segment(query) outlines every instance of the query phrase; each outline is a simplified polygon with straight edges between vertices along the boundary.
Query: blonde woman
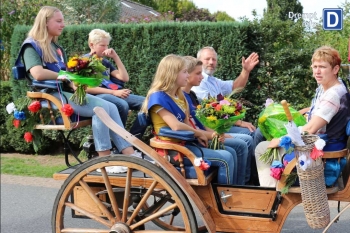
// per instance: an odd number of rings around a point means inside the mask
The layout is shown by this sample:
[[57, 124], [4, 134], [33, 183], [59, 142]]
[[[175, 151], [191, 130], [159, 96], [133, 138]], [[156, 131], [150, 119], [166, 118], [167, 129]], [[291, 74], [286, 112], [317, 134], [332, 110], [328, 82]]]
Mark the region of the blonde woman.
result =
[[[141, 110], [142, 112], [147, 114], [150, 117], [156, 134], [159, 133], [160, 128], [168, 126], [173, 130], [184, 130], [193, 131], [195, 136], [198, 140], [198, 144], [202, 149], [204, 153], [204, 158], [211, 161], [212, 166], [218, 167], [218, 183], [225, 184], [237, 184], [237, 171], [234, 170], [234, 162], [233, 157], [235, 157], [236, 153], [232, 148], [228, 147], [224, 148], [227, 150], [215, 150], [207, 149], [208, 138], [202, 130], [194, 129], [189, 122], [189, 111], [188, 104], [181, 88], [187, 85], [188, 75], [186, 66], [186, 62], [183, 57], [175, 55], [167, 55], [159, 63], [154, 79]], [[196, 156], [200, 157], [201, 155], [200, 150], [195, 146], [186, 144], [185, 146], [193, 152]], [[176, 140], [162, 137], [162, 140], [177, 142]]]

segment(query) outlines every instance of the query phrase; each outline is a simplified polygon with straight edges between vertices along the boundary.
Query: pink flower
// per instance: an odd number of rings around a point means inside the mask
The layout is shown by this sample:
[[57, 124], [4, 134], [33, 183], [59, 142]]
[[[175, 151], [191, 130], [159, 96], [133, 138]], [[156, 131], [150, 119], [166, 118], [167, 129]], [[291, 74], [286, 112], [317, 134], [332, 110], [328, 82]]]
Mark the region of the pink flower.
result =
[[15, 13], [15, 10], [13, 10], [7, 14], [11, 15]]
[[283, 172], [284, 168], [270, 168], [271, 173], [270, 174], [272, 177], [278, 180], [282, 179], [281, 178], [281, 176]]
[[220, 103], [220, 105], [230, 105], [230, 102], [229, 101], [224, 99], [225, 100], [221, 100]]

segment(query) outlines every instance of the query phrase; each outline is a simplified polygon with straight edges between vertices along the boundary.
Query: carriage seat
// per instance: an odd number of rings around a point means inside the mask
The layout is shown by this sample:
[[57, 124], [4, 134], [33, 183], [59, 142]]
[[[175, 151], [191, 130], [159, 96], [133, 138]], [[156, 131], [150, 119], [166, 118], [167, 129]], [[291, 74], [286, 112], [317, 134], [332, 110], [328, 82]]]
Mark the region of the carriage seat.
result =
[[50, 116], [51, 120], [45, 124], [44, 119], [42, 119], [42, 122], [37, 124], [35, 127], [37, 129], [60, 130], [70, 130], [73, 128], [78, 128], [86, 126], [91, 124], [91, 118], [81, 117], [74, 114], [69, 117], [64, 114], [61, 110], [62, 104], [57, 98], [47, 93], [43, 92], [36, 92], [28, 91], [27, 94], [28, 97], [34, 100], [40, 101], [42, 107], [47, 108], [50, 110], [59, 110], [60, 116], [55, 118], [52, 111], [50, 111]]
[[[187, 182], [193, 185], [200, 186], [204, 186], [210, 183], [217, 173], [215, 172], [217, 171], [214, 167], [210, 167], [209, 169], [205, 171], [201, 170], [198, 166], [194, 166], [194, 160], [197, 158], [195, 154], [190, 151], [190, 150], [183, 146], [183, 143], [176, 143], [160, 140], [158, 136], [161, 136], [179, 139], [187, 142], [196, 140], [192, 131], [174, 131], [167, 127], [163, 127], [160, 131], [158, 135], [150, 140], [150, 146], [156, 150], [158, 154], [159, 154], [173, 164], [178, 171], [186, 178]], [[176, 157], [176, 159], [173, 158]]]

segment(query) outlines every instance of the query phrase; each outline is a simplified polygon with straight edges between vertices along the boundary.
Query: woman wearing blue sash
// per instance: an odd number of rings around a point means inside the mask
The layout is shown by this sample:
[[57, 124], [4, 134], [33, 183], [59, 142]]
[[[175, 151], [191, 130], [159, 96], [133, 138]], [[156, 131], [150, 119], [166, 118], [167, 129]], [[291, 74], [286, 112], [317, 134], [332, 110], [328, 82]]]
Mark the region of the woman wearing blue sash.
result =
[[[38, 12], [33, 26], [29, 32], [28, 36], [23, 45], [23, 59], [27, 74], [32, 80], [42, 81], [47, 80], [56, 80], [58, 77], [58, 71], [66, 69], [66, 65], [67, 59], [65, 51], [57, 44], [58, 38], [61, 34], [65, 26], [62, 12], [57, 8], [49, 6], [45, 6]], [[92, 128], [95, 146], [96, 150], [100, 156], [111, 155], [111, 139], [122, 154], [138, 154], [134, 150], [132, 146], [118, 135], [111, 131], [93, 112], [94, 107], [99, 106], [103, 108], [119, 125], [123, 126], [118, 111], [117, 107], [113, 104], [100, 98], [87, 94], [88, 104], [81, 106], [69, 100], [72, 94], [71, 88], [67, 88], [60, 93], [57, 91], [50, 94], [61, 100], [60, 94], [66, 96], [63, 101], [67, 100], [74, 110], [75, 114], [82, 117], [92, 117]], [[125, 171], [125, 169], [116, 169], [120, 172]]]
[[[234, 170], [234, 157], [237, 157], [236, 152], [231, 148], [226, 145], [225, 150], [212, 150], [207, 148], [208, 138], [205, 131], [193, 128], [189, 122], [189, 108], [181, 88], [187, 85], [188, 73], [186, 67], [186, 62], [184, 58], [176, 55], [168, 55], [161, 60], [159, 64], [153, 81], [144, 103], [140, 111], [150, 116], [156, 134], [159, 133], [160, 128], [165, 127], [169, 127], [173, 130], [184, 130], [193, 131], [198, 141], [198, 145], [203, 150], [204, 158], [211, 161], [211, 166], [218, 167], [218, 183], [225, 184], [237, 184], [237, 171]], [[193, 145], [185, 144], [185, 146], [193, 152], [197, 157], [201, 157], [201, 153], [199, 148]], [[164, 137], [160, 139], [174, 142], [178, 142], [177, 140]]]

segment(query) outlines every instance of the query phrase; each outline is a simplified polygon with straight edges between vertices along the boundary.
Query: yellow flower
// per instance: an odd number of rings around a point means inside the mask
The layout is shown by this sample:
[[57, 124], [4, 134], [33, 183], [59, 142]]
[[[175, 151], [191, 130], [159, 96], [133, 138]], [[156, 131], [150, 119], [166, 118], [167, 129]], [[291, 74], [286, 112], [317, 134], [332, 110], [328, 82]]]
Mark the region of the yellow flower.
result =
[[206, 108], [210, 108], [211, 105], [210, 104], [206, 104], [205, 106]]
[[77, 66], [78, 65], [78, 61], [74, 59], [72, 59], [68, 61], [67, 66], [69, 68], [73, 68]]
[[197, 105], [197, 109], [201, 109], [203, 107], [201, 105]]
[[211, 121], [216, 121], [217, 119], [217, 117], [212, 115], [210, 116], [208, 116], [207, 119]]

